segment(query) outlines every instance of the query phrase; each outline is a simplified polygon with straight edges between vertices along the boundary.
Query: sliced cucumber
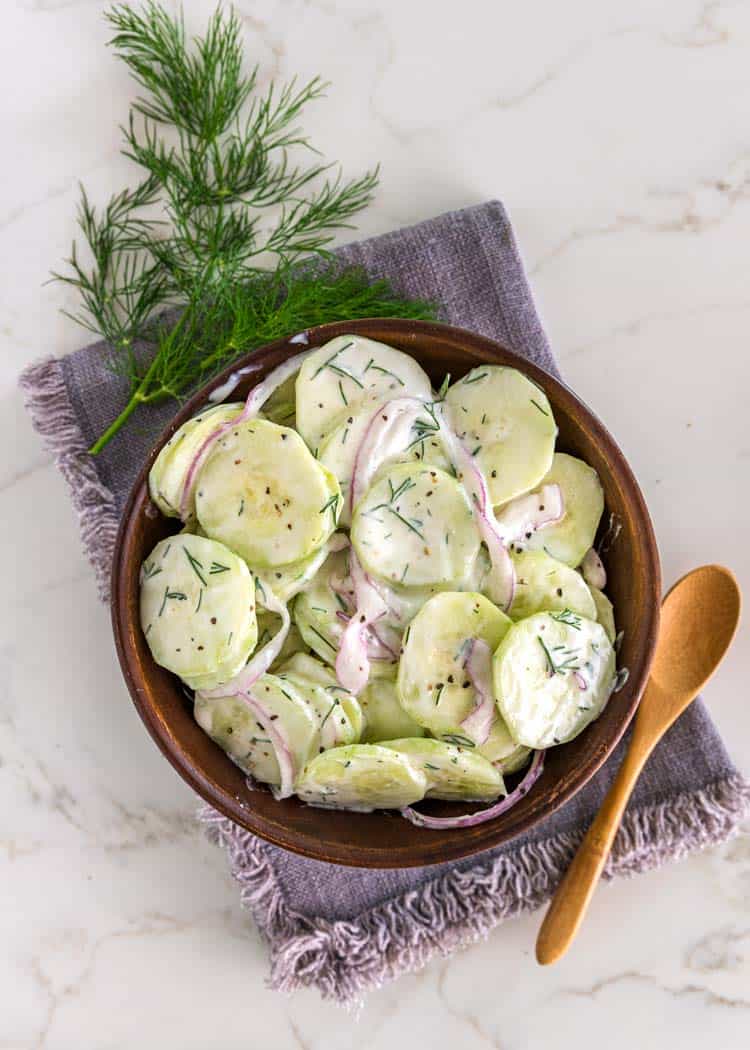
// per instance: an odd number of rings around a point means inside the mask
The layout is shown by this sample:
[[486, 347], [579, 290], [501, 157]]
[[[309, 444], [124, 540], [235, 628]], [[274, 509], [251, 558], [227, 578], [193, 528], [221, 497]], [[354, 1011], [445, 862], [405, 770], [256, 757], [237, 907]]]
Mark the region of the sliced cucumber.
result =
[[[337, 687], [338, 683], [334, 672], [331, 668], [307, 652], [299, 652], [294, 654], [286, 661], [281, 669], [280, 673], [298, 676], [325, 687]], [[338, 687], [343, 695], [346, 691]]]
[[482, 595], [469, 592], [443, 592], [430, 599], [413, 620], [405, 634], [397, 681], [398, 696], [404, 709], [411, 718], [437, 736], [452, 736], [462, 740], [461, 723], [473, 711], [478, 697], [464, 667], [471, 639], [482, 639], [494, 651], [511, 626], [511, 620]]
[[528, 551], [512, 555], [516, 573], [516, 588], [509, 614], [513, 620], [523, 619], [539, 611], [561, 611], [567, 608], [577, 614], [593, 620], [597, 619], [595, 602], [587, 585], [579, 573], [541, 551]]
[[405, 756], [385, 747], [369, 744], [358, 744], [325, 751], [310, 762], [297, 786], [297, 795], [309, 804], [326, 808], [339, 808], [365, 812], [381, 808], [401, 808], [423, 798], [427, 788], [427, 779], [423, 772], [415, 767]]
[[[278, 656], [271, 666], [271, 670], [275, 672], [276, 669], [297, 653], [308, 653], [308, 647], [294, 623], [292, 623], [288, 631]], [[277, 634], [281, 626], [281, 618], [275, 613], [268, 610], [258, 609], [257, 614], [258, 636], [256, 650], [259, 650]]]
[[354, 741], [359, 741], [364, 733], [365, 723], [364, 714], [358, 699], [340, 685], [332, 669], [313, 657], [306, 653], [297, 653], [285, 664], [285, 672], [324, 687], [329, 697], [337, 700], [343, 713], [351, 724]]
[[224, 543], [243, 557], [252, 567], [273, 568], [306, 559], [327, 540], [336, 527], [341, 498], [337, 481], [312, 456], [299, 435], [291, 429], [258, 419], [236, 426], [215, 444], [198, 476], [196, 507], [201, 526], [208, 535]]
[[[295, 689], [307, 702], [317, 719], [320, 736], [319, 746], [320, 750], [359, 742], [363, 721], [357, 700], [343, 690], [324, 686], [303, 675], [287, 670], [280, 670], [277, 675], [281, 680], [291, 683]], [[350, 713], [359, 712], [359, 717], [351, 718]]]
[[347, 573], [347, 551], [341, 551], [328, 556], [320, 570], [295, 599], [292, 609], [292, 616], [306, 644], [326, 663], [332, 666], [335, 662], [339, 644], [345, 625], [344, 621], [336, 615], [340, 611], [348, 616], [352, 611], [350, 605], [333, 591], [330, 585], [331, 576], [343, 578]]
[[[339, 524], [346, 526], [351, 523], [350, 495], [350, 485], [360, 444], [372, 419], [373, 413], [382, 403], [382, 397], [367, 399], [358, 411], [349, 413], [329, 435], [321, 446], [318, 455], [319, 460], [338, 479], [344, 502]], [[378, 477], [385, 473], [393, 464], [405, 462], [421, 462], [448, 470], [450, 465], [439, 440], [428, 435], [427, 426], [414, 428], [406, 443], [393, 446], [384, 450], [383, 466], [378, 472]], [[431, 422], [426, 412], [424, 420], [426, 425]]]
[[225, 752], [232, 761], [246, 773], [253, 775], [258, 781], [275, 785], [280, 784], [280, 772], [273, 745], [245, 703], [238, 697], [226, 697], [211, 699], [196, 694], [194, 706], [194, 716], [197, 723]]
[[595, 619], [601, 624], [605, 631], [610, 642], [614, 644], [616, 636], [616, 629], [613, 606], [610, 600], [604, 592], [593, 586], [588, 586], [596, 608], [596, 614]]
[[412, 738], [424, 736], [425, 730], [408, 715], [400, 703], [394, 680], [387, 678], [372, 679], [360, 695], [359, 700], [365, 719], [365, 727], [362, 737], [362, 742], [376, 743], [406, 737]]
[[275, 423], [289, 427], [295, 427], [296, 397], [295, 391], [296, 373], [287, 378], [270, 396], [262, 406], [262, 416]]
[[[277, 786], [281, 783], [279, 763], [271, 740], [258, 717], [240, 697], [225, 697], [212, 700], [196, 699], [196, 720], [230, 755], [237, 763], [257, 780]], [[295, 775], [299, 776], [309, 759], [318, 752], [320, 737], [317, 713], [293, 685], [271, 674], [265, 674], [252, 687], [251, 694], [269, 714], [275, 728], [285, 739], [290, 751]], [[234, 736], [239, 736], [239, 742], [235, 744]]]
[[451, 411], [455, 430], [466, 446], [475, 452], [476, 462], [485, 474], [492, 502], [496, 505], [507, 501], [535, 487], [544, 477], [551, 465], [557, 429], [549, 402], [544, 392], [520, 372], [513, 368], [494, 365], [484, 365], [473, 369], [448, 389], [446, 401]]
[[533, 748], [544, 748], [571, 740], [602, 712], [610, 694], [615, 674], [615, 653], [603, 627], [599, 624], [566, 611], [559, 613], [538, 613], [515, 624], [508, 632], [495, 653], [493, 664], [493, 677], [498, 706], [512, 736], [518, 743]]
[[506, 724], [498, 712], [491, 728], [489, 736], [485, 743], [477, 748], [477, 752], [486, 758], [503, 774], [510, 774], [517, 771], [525, 766], [532, 752], [530, 748], [517, 744], [510, 734]]
[[344, 335], [335, 338], [309, 355], [302, 365], [296, 381], [296, 426], [312, 450], [320, 448], [328, 435], [367, 400], [383, 402], [390, 398], [412, 395], [427, 400], [431, 398], [430, 380], [416, 361], [408, 355], [384, 344], [355, 335]]
[[388, 582], [411, 586], [458, 586], [470, 576], [479, 548], [480, 538], [466, 494], [458, 482], [447, 473], [436, 468], [400, 465], [392, 468], [372, 486], [355, 510], [351, 530], [351, 539], [361, 562], [368, 572]]
[[327, 558], [329, 552], [325, 543], [308, 557], [299, 561], [269, 569], [260, 569], [256, 571], [256, 576], [263, 587], [268, 587], [282, 602], [288, 602], [302, 590], [313, 578]]
[[[349, 617], [354, 610], [351, 602], [331, 588], [331, 577], [341, 580], [348, 575], [348, 551], [344, 550], [330, 555], [314, 578], [295, 599], [292, 614], [295, 622], [306, 644], [326, 663], [334, 666], [341, 638], [347, 621], [341, 617]], [[370, 658], [371, 677], [395, 674], [396, 661]]]
[[240, 668], [256, 644], [257, 633], [254, 580], [245, 563], [235, 554], [218, 542], [182, 532], [157, 544], [141, 569], [140, 609], [141, 623], [149, 646], [156, 662], [186, 679], [216, 674], [225, 682]]
[[562, 492], [565, 511], [560, 523], [546, 526], [533, 533], [526, 545], [529, 550], [543, 549], [546, 553], [572, 567], [579, 565], [587, 551], [593, 544], [604, 506], [603, 490], [598, 475], [594, 469], [581, 460], [563, 453], [556, 453], [549, 471], [543, 479], [541, 484], [558, 484]]
[[423, 771], [428, 783], [426, 796], [450, 800], [488, 801], [505, 793], [502, 775], [488, 760], [481, 755], [466, 748], [431, 739], [411, 739], [390, 740], [382, 745], [404, 755], [418, 768]]
[[[179, 518], [185, 478], [193, 460], [204, 441], [217, 427], [239, 415], [244, 407], [242, 403], [216, 405], [202, 410], [199, 414], [182, 425], [161, 449], [149, 473], [149, 492], [152, 500], [166, 516]], [[188, 520], [194, 519], [195, 505], [194, 495], [190, 502]]]

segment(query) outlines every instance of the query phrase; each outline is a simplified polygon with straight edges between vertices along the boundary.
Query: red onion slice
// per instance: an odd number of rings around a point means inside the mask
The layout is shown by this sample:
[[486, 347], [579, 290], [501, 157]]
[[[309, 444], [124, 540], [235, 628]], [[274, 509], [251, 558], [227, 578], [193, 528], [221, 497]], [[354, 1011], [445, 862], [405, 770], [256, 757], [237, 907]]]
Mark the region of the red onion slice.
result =
[[357, 451], [349, 491], [349, 504], [352, 511], [369, 488], [376, 472], [386, 460], [408, 448], [411, 432], [415, 421], [425, 410], [425, 403], [414, 397], [403, 397], [387, 401], [378, 406], [372, 414]]
[[496, 711], [495, 699], [492, 685], [491, 666], [492, 651], [487, 643], [481, 638], [474, 638], [470, 641], [465, 667], [467, 675], [473, 686], [477, 697], [477, 703], [472, 711], [461, 723], [462, 730], [479, 747], [488, 739]]
[[263, 597], [262, 603], [265, 608], [281, 617], [282, 622], [278, 631], [261, 649], [256, 652], [240, 672], [230, 681], [213, 689], [199, 691], [199, 696], [210, 699], [238, 695], [248, 690], [263, 675], [278, 656], [287, 637], [291, 622], [286, 603], [282, 602], [270, 589], [263, 588], [261, 592]]
[[586, 583], [600, 590], [604, 590], [607, 582], [607, 576], [606, 571], [599, 555], [594, 548], [590, 548], [585, 554], [581, 564], [581, 568], [582, 574]]
[[508, 503], [495, 517], [505, 542], [510, 543], [530, 538], [535, 531], [560, 521], [564, 515], [564, 502], [562, 492], [558, 484], [546, 484], [537, 492], [531, 492]]
[[406, 807], [401, 810], [401, 815], [416, 826], [439, 830], [448, 828], [477, 826], [498, 816], [512, 808], [528, 793], [543, 771], [544, 759], [544, 751], [538, 751], [523, 779], [515, 789], [502, 800], [481, 811], [456, 817], [432, 817], [418, 812], [411, 807]]
[[490, 598], [501, 608], [507, 611], [512, 604], [515, 587], [515, 572], [512, 560], [504, 542], [504, 537], [495, 517], [485, 480], [472, 455], [456, 435], [446, 404], [441, 402], [438, 410], [441, 426], [441, 436], [456, 470], [458, 479], [466, 492], [474, 508], [480, 533], [487, 547], [490, 563], [490, 571], [487, 577], [487, 588]]
[[295, 771], [292, 753], [283, 728], [279, 727], [278, 720], [273, 718], [272, 714], [260, 701], [247, 691], [242, 691], [237, 694], [250, 709], [272, 743], [279, 767], [281, 779], [280, 787], [271, 789], [277, 801], [290, 796], [294, 793]]
[[219, 425], [203, 442], [193, 457], [186, 473], [180, 504], [180, 516], [184, 522], [189, 516], [189, 506], [197, 475], [214, 443], [225, 433], [238, 425], [256, 416], [264, 404], [275, 390], [300, 368], [301, 364], [311, 351], [305, 351], [288, 359], [268, 374], [263, 381], [254, 387], [249, 393], [243, 410], [235, 419]]
[[387, 607], [357, 558], [353, 549], [350, 554], [350, 574], [356, 597], [356, 609], [342, 635], [335, 665], [337, 678], [343, 687], [355, 695], [359, 694], [369, 680], [370, 664], [367, 648], [367, 631], [374, 622], [385, 614]]

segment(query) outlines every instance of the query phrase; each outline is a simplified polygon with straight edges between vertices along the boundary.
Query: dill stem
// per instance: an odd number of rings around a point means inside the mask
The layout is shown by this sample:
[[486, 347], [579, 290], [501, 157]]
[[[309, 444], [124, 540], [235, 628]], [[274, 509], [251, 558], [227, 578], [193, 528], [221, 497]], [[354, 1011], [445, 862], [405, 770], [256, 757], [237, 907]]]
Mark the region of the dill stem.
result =
[[147, 386], [152, 371], [156, 362], [156, 358], [134, 392], [123, 410], [87, 451], [94, 457], [105, 447], [127, 421], [138, 405], [144, 401], [143, 393]]
[[[150, 385], [160, 363], [160, 354], [157, 350], [147, 370], [135, 389], [123, 410], [87, 451], [93, 456], [97, 455], [119, 431], [139, 405], [155, 400], [155, 392], [147, 393]], [[189, 312], [189, 308], [185, 308], [169, 334], [169, 339], [172, 340], [184, 324], [185, 319]]]

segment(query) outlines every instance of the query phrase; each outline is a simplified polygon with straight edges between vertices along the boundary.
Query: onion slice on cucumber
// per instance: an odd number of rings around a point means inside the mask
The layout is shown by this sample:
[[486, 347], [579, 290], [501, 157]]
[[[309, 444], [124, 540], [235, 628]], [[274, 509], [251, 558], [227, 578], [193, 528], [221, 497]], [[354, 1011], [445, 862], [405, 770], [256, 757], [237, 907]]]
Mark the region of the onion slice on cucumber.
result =
[[350, 575], [356, 598], [356, 609], [349, 621], [341, 638], [335, 666], [337, 678], [341, 685], [356, 696], [366, 685], [369, 677], [370, 665], [367, 642], [367, 636], [373, 623], [382, 617], [387, 611], [387, 606], [360, 563], [355, 551], [351, 549], [349, 559]]
[[277, 721], [265, 705], [250, 693], [247, 689], [236, 694], [250, 709], [271, 742], [275, 752], [280, 772], [280, 784], [278, 788], [272, 789], [274, 797], [278, 800], [291, 796], [294, 791], [296, 773], [291, 749], [282, 728], [277, 728]]
[[245, 694], [270, 667], [279, 654], [287, 637], [291, 623], [286, 603], [277, 598], [271, 590], [266, 588], [259, 588], [263, 607], [280, 616], [282, 622], [277, 632], [261, 649], [257, 651], [237, 675], [230, 681], [212, 690], [200, 690], [200, 696], [209, 699]]
[[[506, 611], [512, 603], [515, 584], [515, 575], [512, 561], [506, 546], [506, 538], [495, 517], [490, 500], [486, 481], [471, 453], [457, 436], [445, 401], [433, 405], [430, 413], [436, 422], [443, 445], [456, 470], [457, 476], [475, 508], [479, 530], [488, 550], [491, 568], [488, 578], [488, 590], [493, 601]], [[408, 437], [415, 421], [426, 408], [425, 402], [413, 397], [403, 397], [391, 401], [379, 407], [373, 415], [357, 453], [350, 489], [352, 509], [367, 489], [379, 466], [392, 452], [396, 444], [408, 445]]]
[[495, 516], [506, 543], [512, 543], [518, 540], [529, 539], [534, 532], [547, 526], [559, 522], [564, 516], [564, 502], [561, 488], [557, 483], [544, 485], [539, 491], [529, 493], [510, 502]]
[[515, 588], [515, 573], [513, 563], [505, 543], [505, 538], [494, 514], [486, 481], [472, 454], [456, 434], [447, 406], [444, 402], [439, 405], [437, 414], [441, 424], [440, 431], [448, 454], [457, 472], [458, 479], [467, 493], [475, 509], [479, 530], [488, 552], [490, 563], [490, 571], [487, 577], [486, 584], [489, 597], [506, 613], [512, 604]]
[[462, 731], [480, 747], [487, 741], [496, 712], [496, 706], [493, 692], [491, 666], [492, 652], [487, 642], [480, 638], [472, 638], [469, 644], [465, 667], [468, 677], [472, 684], [478, 701], [475, 707], [461, 723]]
[[581, 564], [581, 571], [585, 581], [590, 586], [596, 587], [599, 590], [604, 590], [607, 582], [607, 576], [606, 571], [599, 555], [596, 550], [592, 547], [586, 553]]
[[545, 751], [537, 751], [527, 772], [522, 780], [514, 790], [502, 800], [481, 811], [456, 817], [433, 817], [420, 813], [409, 806], [401, 809], [401, 815], [416, 826], [438, 830], [457, 827], [469, 827], [478, 825], [495, 818], [513, 807], [527, 794], [543, 772]]
[[203, 442], [194, 456], [186, 473], [180, 505], [180, 516], [183, 521], [187, 519], [191, 493], [196, 482], [198, 473], [215, 442], [226, 432], [255, 417], [273, 392], [292, 375], [299, 370], [302, 363], [311, 351], [305, 351], [290, 358], [275, 368], [257, 385], [249, 392], [243, 411], [236, 418], [217, 427]]
[[350, 511], [352, 510], [369, 488], [373, 478], [382, 464], [391, 457], [404, 451], [409, 445], [409, 438], [416, 419], [425, 411], [425, 403], [414, 397], [409, 396], [386, 401], [374, 410], [356, 454], [349, 492]]

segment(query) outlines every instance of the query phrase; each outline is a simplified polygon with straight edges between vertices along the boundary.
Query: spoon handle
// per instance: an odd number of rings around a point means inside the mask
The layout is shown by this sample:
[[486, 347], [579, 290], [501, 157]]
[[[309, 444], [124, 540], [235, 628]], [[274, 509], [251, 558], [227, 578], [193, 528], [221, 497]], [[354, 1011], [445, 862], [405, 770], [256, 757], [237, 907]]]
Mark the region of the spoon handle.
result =
[[565, 953], [575, 937], [587, 909], [608, 856], [625, 808], [642, 768], [656, 741], [646, 740], [643, 734], [639, 734], [637, 722], [636, 729], [619, 771], [595, 819], [590, 827], [551, 902], [538, 934], [536, 945], [536, 958], [541, 965], [552, 964]]

